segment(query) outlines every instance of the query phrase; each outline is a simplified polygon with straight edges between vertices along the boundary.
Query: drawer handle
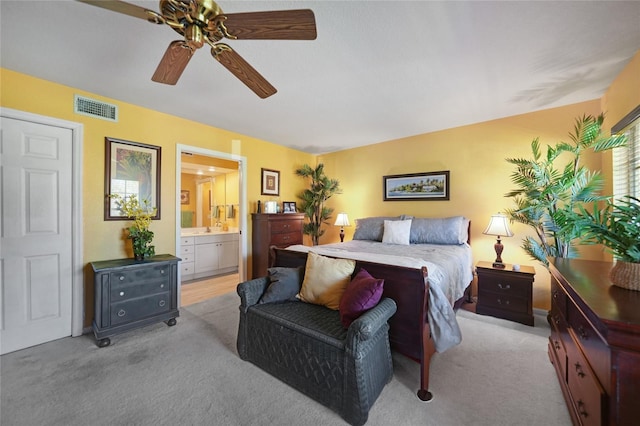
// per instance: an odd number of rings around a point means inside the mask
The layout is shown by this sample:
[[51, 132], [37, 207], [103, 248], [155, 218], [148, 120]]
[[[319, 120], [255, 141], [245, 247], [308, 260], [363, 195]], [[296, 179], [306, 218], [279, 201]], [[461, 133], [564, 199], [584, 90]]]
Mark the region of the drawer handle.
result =
[[121, 296], [124, 296], [125, 293], [122, 291], [118, 294]]
[[503, 304], [504, 303], [505, 305], [509, 305], [511, 303], [509, 302], [511, 301], [507, 300], [503, 302], [502, 299], [498, 298], [497, 301], [499, 304]]
[[575, 370], [577, 374], [580, 378], [584, 378], [585, 376], [585, 374], [580, 363], [576, 362], [575, 365]]
[[124, 317], [126, 314], [125, 310], [121, 309], [122, 310], [119, 310], [117, 314], [119, 318], [120, 317]]
[[558, 297], [558, 291], [556, 290], [555, 289], [552, 293], [552, 295], [553, 299], [557, 299]]
[[555, 324], [558, 325], [560, 323], [560, 319], [559, 314], [556, 314], [553, 316]]
[[126, 278], [125, 277], [121, 275], [120, 277], [119, 275], [119, 280], [122, 281]]
[[579, 336], [584, 340], [588, 340], [589, 336], [588, 334], [582, 325], [579, 325], [577, 329]]
[[287, 240], [291, 238], [289, 236], [285, 236], [284, 235], [283, 240]]
[[586, 418], [589, 416], [586, 410], [586, 405], [582, 400], [578, 400], [577, 403], [578, 407], [578, 411], [580, 415]]
[[162, 307], [164, 307], [166, 303], [166, 301], [164, 300], [160, 300], [159, 302], [159, 306]]
[[503, 286], [503, 284], [502, 283], [498, 283], [498, 288], [502, 289], [503, 290], [509, 290], [511, 288], [510, 285], [511, 284], [507, 284]]
[[559, 350], [561, 349], [559, 348], [561, 348], [559, 343], [556, 339], [554, 342], [554, 346], [556, 351]]
[[160, 284], [160, 288], [164, 288], [164, 284]]
[[161, 274], [165, 274], [165, 270], [163, 268], [160, 272]]

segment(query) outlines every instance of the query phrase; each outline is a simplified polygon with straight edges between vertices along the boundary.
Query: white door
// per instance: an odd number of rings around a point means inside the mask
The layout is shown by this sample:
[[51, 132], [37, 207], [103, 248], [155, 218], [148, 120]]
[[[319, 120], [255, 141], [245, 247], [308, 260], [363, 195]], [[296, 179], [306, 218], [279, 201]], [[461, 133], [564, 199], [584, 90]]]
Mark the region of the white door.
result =
[[0, 182], [2, 190], [1, 204], [2, 222], [0, 252], [0, 353], [6, 353], [71, 335], [72, 319], [72, 204], [73, 152], [72, 131], [68, 129], [2, 117], [0, 144], [1, 165]]

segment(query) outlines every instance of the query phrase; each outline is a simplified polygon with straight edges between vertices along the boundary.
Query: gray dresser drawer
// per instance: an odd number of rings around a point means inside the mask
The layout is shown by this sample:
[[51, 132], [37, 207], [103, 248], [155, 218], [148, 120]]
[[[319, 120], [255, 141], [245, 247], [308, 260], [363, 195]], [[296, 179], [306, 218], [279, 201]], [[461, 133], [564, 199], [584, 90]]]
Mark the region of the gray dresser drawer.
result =
[[170, 294], [167, 292], [146, 297], [114, 303], [110, 305], [110, 317], [112, 326], [137, 320], [170, 311], [170, 304], [169, 300]]
[[110, 303], [118, 302], [164, 292], [169, 292], [170, 288], [170, 280], [166, 279], [158, 280], [151, 282], [144, 282], [139, 284], [131, 283], [126, 286], [111, 286], [110, 297]]

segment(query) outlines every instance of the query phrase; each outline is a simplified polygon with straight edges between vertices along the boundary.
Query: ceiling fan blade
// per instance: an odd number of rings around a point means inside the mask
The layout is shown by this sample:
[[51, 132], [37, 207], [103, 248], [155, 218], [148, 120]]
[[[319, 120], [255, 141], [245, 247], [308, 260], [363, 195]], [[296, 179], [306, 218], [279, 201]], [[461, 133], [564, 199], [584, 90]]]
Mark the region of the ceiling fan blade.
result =
[[132, 4], [116, 0], [76, 0], [76, 1], [87, 4], [103, 8], [112, 11], [124, 14], [149, 21], [155, 12], [149, 10]]
[[223, 43], [218, 43], [212, 47], [211, 52], [214, 57], [233, 74], [248, 87], [261, 98], [266, 98], [278, 92], [271, 84], [237, 53], [227, 45]]
[[226, 19], [221, 22], [231, 36], [240, 39], [267, 39], [314, 40], [317, 36], [315, 20], [313, 11], [308, 9], [302, 9], [300, 10], [268, 11], [225, 14]]
[[186, 67], [194, 52], [183, 39], [171, 42], [152, 77], [153, 81], [166, 84], [175, 85]]

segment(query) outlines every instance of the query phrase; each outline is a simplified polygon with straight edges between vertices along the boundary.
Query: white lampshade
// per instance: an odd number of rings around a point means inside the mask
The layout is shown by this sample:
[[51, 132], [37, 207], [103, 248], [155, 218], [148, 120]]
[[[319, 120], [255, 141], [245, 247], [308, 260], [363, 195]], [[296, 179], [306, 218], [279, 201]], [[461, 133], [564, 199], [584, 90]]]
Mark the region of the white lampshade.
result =
[[347, 214], [343, 212], [338, 214], [334, 225], [337, 226], [350, 226], [349, 220]]
[[500, 213], [491, 216], [490, 222], [486, 229], [483, 232], [483, 234], [498, 236], [509, 237], [513, 236], [513, 234], [509, 227], [508, 222], [508, 218], [504, 215]]

